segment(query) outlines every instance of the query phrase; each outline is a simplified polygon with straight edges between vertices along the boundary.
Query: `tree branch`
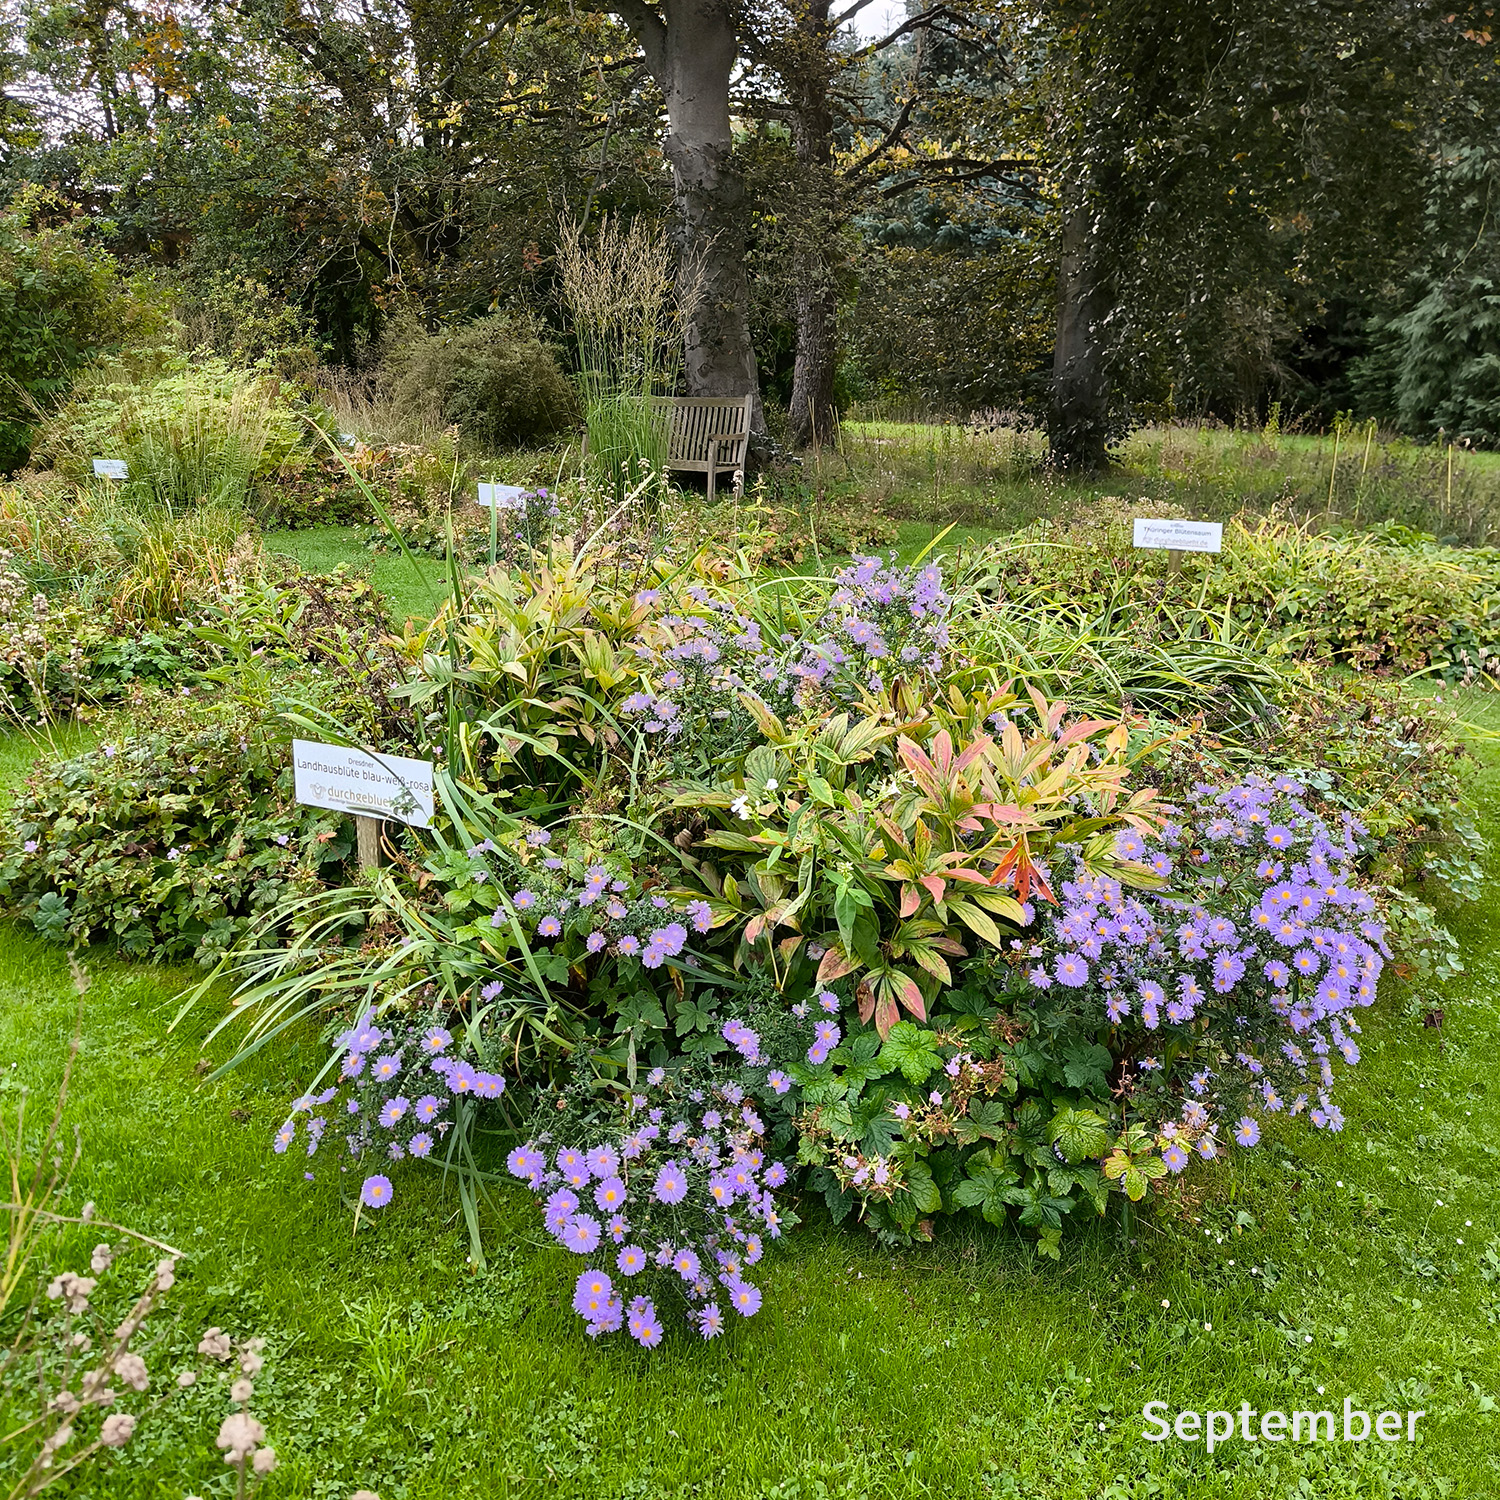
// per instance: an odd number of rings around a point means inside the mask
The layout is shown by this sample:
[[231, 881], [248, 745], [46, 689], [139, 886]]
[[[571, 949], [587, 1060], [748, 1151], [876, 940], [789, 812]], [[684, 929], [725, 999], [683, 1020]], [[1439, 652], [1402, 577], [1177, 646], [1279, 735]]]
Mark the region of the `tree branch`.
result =
[[647, 65], [659, 87], [667, 89], [667, 64], [666, 57], [667, 25], [661, 14], [645, 0], [609, 0], [609, 9], [623, 21], [642, 49]]

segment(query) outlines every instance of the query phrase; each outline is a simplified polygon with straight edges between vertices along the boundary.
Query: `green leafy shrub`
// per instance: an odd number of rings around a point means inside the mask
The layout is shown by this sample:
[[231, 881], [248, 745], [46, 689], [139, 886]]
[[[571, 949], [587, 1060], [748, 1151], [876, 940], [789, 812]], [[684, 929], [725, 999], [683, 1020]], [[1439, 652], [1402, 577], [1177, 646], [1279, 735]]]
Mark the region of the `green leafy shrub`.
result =
[[309, 380], [324, 354], [308, 312], [280, 299], [260, 277], [221, 269], [207, 270], [190, 263], [172, 279], [171, 286], [178, 344], [182, 349], [216, 356], [234, 367], [260, 369], [293, 380]]
[[434, 427], [456, 426], [466, 440], [486, 448], [543, 441], [577, 421], [577, 400], [537, 325], [516, 314], [494, 314], [462, 326], [427, 333], [413, 316], [395, 319], [383, 343], [382, 378], [391, 404], [421, 413]]
[[78, 484], [91, 483], [93, 457], [123, 458], [130, 471], [120, 491], [141, 510], [159, 506], [177, 510], [205, 504], [248, 505], [284, 472], [296, 472], [310, 455], [306, 407], [274, 377], [238, 368], [216, 358], [169, 361], [164, 370], [135, 371], [119, 362], [102, 363], [81, 379], [72, 397], [50, 417], [38, 435], [36, 453]]
[[[1030, 528], [1013, 542], [997, 545], [989, 557], [994, 579], [1004, 601], [1057, 610], [1070, 617], [1104, 611], [1138, 616], [1145, 630], [1174, 629], [1185, 611], [1197, 610], [1282, 639], [1287, 650], [1304, 657], [1339, 660], [1357, 668], [1431, 672], [1451, 681], [1473, 678], [1500, 655], [1500, 550], [1445, 547], [1428, 535], [1392, 524], [1361, 532], [1316, 532], [1278, 517], [1242, 517], [1226, 524], [1222, 554], [1188, 554], [1174, 577], [1165, 552], [1133, 548], [1130, 519], [1142, 504], [1111, 499]], [[1173, 506], [1150, 504], [1152, 514], [1174, 515]]]
[[114, 259], [91, 239], [87, 222], [68, 217], [49, 196], [33, 189], [20, 194], [0, 216], [0, 472], [16, 469], [27, 459], [35, 423], [65, 395], [77, 373], [99, 354], [119, 346], [128, 339], [148, 337], [161, 322], [159, 311], [134, 295], [123, 285]]
[[238, 710], [222, 695], [198, 701], [172, 695], [144, 698], [135, 706], [131, 734], [71, 760], [34, 771], [15, 801], [0, 840], [0, 899], [47, 936], [70, 944], [108, 938], [129, 954], [155, 958], [216, 958], [255, 916], [314, 886], [352, 852], [353, 827], [343, 815], [299, 807], [292, 800], [290, 760], [283, 725]]

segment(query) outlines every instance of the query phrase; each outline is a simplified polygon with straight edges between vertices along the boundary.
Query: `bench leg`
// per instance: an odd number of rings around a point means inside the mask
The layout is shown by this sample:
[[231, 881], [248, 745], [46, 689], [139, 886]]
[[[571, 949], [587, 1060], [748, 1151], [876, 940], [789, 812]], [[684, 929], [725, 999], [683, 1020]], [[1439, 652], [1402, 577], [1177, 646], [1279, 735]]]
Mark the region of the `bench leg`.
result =
[[707, 503], [710, 507], [714, 504], [716, 496], [716, 466], [710, 461], [707, 472]]

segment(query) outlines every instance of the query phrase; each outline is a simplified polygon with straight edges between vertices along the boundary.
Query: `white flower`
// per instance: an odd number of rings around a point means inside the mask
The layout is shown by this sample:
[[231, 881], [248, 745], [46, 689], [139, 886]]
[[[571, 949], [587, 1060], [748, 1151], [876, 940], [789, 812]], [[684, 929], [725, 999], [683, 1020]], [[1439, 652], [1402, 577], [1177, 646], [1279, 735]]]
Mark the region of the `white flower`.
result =
[[768, 792], [777, 790], [779, 785], [778, 780], [773, 777], [767, 779], [765, 783], [765, 788]]
[[199, 1353], [211, 1358], [223, 1361], [230, 1357], [232, 1350], [230, 1338], [218, 1327], [212, 1327], [207, 1332], [197, 1347]]
[[146, 1390], [149, 1383], [149, 1375], [144, 1360], [137, 1354], [127, 1351], [122, 1353], [115, 1359], [113, 1368], [116, 1375], [126, 1384], [138, 1392]]
[[216, 1440], [218, 1446], [226, 1450], [225, 1461], [231, 1464], [241, 1464], [254, 1448], [262, 1442], [266, 1433], [261, 1423], [247, 1413], [237, 1412], [225, 1418]]
[[252, 1467], [255, 1473], [262, 1475], [268, 1474], [276, 1468], [277, 1462], [275, 1451], [270, 1447], [264, 1447], [257, 1450], [253, 1456]]
[[114, 1413], [104, 1419], [98, 1440], [106, 1447], [123, 1448], [133, 1435], [137, 1421], [136, 1416], [128, 1413]]
[[748, 797], [742, 795], [731, 803], [731, 812], [740, 819], [748, 819], [751, 815]]
[[108, 1244], [102, 1243], [95, 1246], [91, 1256], [90, 1267], [96, 1276], [108, 1270], [112, 1262], [113, 1252]]

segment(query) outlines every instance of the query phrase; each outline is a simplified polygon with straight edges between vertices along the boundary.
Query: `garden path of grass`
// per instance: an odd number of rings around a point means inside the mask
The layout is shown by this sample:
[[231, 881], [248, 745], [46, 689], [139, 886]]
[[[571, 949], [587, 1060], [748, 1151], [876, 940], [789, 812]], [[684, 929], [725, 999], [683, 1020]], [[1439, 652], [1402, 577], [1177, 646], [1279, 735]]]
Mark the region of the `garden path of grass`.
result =
[[[935, 1246], [885, 1253], [857, 1230], [832, 1230], [816, 1214], [764, 1263], [765, 1311], [708, 1347], [676, 1334], [651, 1354], [619, 1342], [590, 1343], [568, 1305], [573, 1260], [546, 1242], [519, 1188], [486, 1217], [489, 1269], [466, 1266], [466, 1236], [434, 1174], [395, 1173], [398, 1197], [357, 1240], [339, 1203], [334, 1162], [272, 1155], [270, 1136], [319, 1059], [307, 1036], [210, 1085], [200, 1070], [196, 1032], [167, 1034], [173, 994], [187, 975], [91, 955], [92, 988], [79, 1008], [62, 953], [19, 928], [0, 925], [0, 1090], [54, 1091], [77, 1016], [83, 1037], [67, 1111], [85, 1146], [71, 1197], [188, 1252], [148, 1359], [160, 1379], [211, 1324], [269, 1340], [254, 1406], [282, 1460], [265, 1497], [345, 1497], [361, 1483], [388, 1500], [465, 1496], [721, 1497], [725, 1500], [1016, 1496], [1031, 1500], [1330, 1497], [1481, 1500], [1500, 1493], [1500, 1086], [1493, 1067], [1499, 1024], [1500, 895], [1459, 920], [1469, 974], [1440, 995], [1385, 993], [1369, 1019], [1341, 1136], [1287, 1128], [1200, 1178], [1209, 1194], [1192, 1224], [1146, 1223], [1137, 1260], [1125, 1258], [1113, 1227], [1068, 1238], [1060, 1265], [1038, 1261], [1016, 1236], [946, 1228]], [[1160, 1399], [1179, 1409], [1337, 1407], [1347, 1394], [1360, 1408], [1423, 1408], [1419, 1444], [1231, 1444], [1218, 1450], [1143, 1442], [1142, 1403]], [[98, 1497], [227, 1496], [229, 1476], [211, 1443], [227, 1404], [223, 1387], [203, 1382], [74, 1494]], [[1500, 875], [1500, 755], [1474, 781]], [[1441, 1035], [1421, 1025], [1422, 1006], [1437, 998], [1447, 1011]], [[11, 742], [0, 772], [14, 780], [23, 759]], [[70, 1263], [85, 1259], [93, 1234], [72, 1239]]]

